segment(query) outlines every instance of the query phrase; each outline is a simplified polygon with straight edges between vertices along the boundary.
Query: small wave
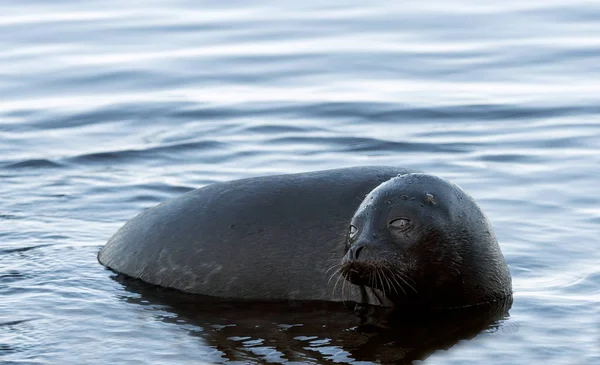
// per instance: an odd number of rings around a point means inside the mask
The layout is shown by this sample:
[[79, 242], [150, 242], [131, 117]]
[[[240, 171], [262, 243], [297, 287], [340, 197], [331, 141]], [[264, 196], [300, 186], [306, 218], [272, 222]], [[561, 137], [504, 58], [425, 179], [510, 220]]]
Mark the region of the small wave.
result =
[[539, 119], [569, 115], [594, 115], [600, 113], [600, 108], [592, 105], [570, 106], [556, 106], [552, 107], [544, 106], [526, 106], [506, 104], [500, 105], [477, 104], [428, 107], [420, 107], [398, 106], [398, 104], [382, 103], [345, 103], [329, 103], [315, 104], [283, 108], [279, 108], [278, 112], [291, 112], [295, 110], [300, 114], [308, 114], [318, 118], [335, 119], [358, 119], [373, 122], [409, 123], [417, 120], [422, 121], [437, 121], [444, 120], [475, 121], [479, 122], [484, 121], [525, 119], [534, 117]]
[[0, 353], [8, 354], [20, 352], [19, 351], [16, 347], [14, 347], [8, 344], [0, 344]]
[[20, 218], [20, 217], [16, 215], [12, 214], [10, 214], [0, 213], [0, 219], [9, 220], [21, 219]]
[[515, 163], [530, 163], [543, 162], [544, 160], [543, 158], [529, 155], [521, 154], [486, 154], [479, 157], [480, 160], [488, 162], [501, 162], [506, 163], [510, 162]]
[[34, 320], [35, 319], [24, 319], [22, 320], [16, 320], [4, 322], [0, 322], [0, 327], [5, 327], [14, 326]]
[[[63, 114], [61, 113], [50, 113], [46, 112], [39, 116], [32, 118], [16, 126], [19, 128], [34, 128], [42, 130], [57, 129], [70, 129], [82, 127], [87, 127], [99, 124], [108, 125], [109, 123], [127, 121], [139, 121], [148, 124], [155, 120], [156, 115], [166, 114], [170, 110], [174, 108], [182, 108], [181, 103], [155, 102], [151, 104], [145, 103], [121, 103], [105, 106], [88, 111]], [[33, 113], [38, 110], [30, 110], [26, 112]]]
[[0, 282], [6, 285], [12, 283], [17, 282], [34, 277], [30, 273], [26, 273], [16, 270], [9, 270], [3, 273], [0, 273]]
[[4, 249], [0, 249], [0, 254], [5, 254], [18, 253], [25, 252], [27, 251], [45, 247], [52, 246], [52, 244], [44, 244], [42, 245], [31, 246], [16, 248]]
[[[348, 152], [374, 152], [378, 153], [419, 152], [431, 152], [462, 153], [467, 152], [474, 148], [476, 144], [464, 143], [432, 143], [397, 141], [390, 141], [373, 138], [343, 137], [281, 137], [281, 138], [270, 139], [270, 143], [278, 144], [301, 145], [317, 145], [326, 147], [329, 151]], [[322, 151], [315, 151], [320, 153]]]
[[189, 151], [198, 151], [214, 149], [222, 149], [226, 147], [225, 143], [214, 141], [201, 141], [197, 142], [180, 143], [164, 146], [160, 146], [137, 150], [127, 150], [100, 152], [79, 155], [69, 158], [69, 162], [80, 163], [92, 163], [112, 161], [120, 161], [122, 162], [152, 157], [155, 158], [160, 155], [162, 156], [177, 153], [181, 153]]
[[34, 168], [58, 168], [63, 166], [56, 162], [46, 159], [29, 159], [27, 160], [19, 161], [3, 165], [2, 168], [9, 169]]
[[309, 128], [305, 128], [297, 126], [271, 125], [261, 125], [259, 126], [251, 126], [244, 128], [242, 132], [248, 133], [267, 134], [272, 134], [295, 133], [302, 133], [313, 132], [323, 130], [312, 126]]

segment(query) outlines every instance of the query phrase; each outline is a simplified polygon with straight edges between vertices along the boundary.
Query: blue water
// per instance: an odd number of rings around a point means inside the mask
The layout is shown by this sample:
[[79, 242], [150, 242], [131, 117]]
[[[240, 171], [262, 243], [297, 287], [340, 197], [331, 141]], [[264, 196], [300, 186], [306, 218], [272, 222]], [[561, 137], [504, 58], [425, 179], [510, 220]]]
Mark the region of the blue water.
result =
[[206, 363], [381, 363], [393, 345], [367, 343], [348, 348], [359, 340], [347, 313], [302, 313], [295, 316], [262, 312], [199, 318], [127, 288], [95, 260], [98, 250], [125, 221], [152, 205], [213, 182], [253, 176], [363, 165], [395, 165], [424, 170], [454, 181], [475, 197], [491, 220], [512, 273], [515, 295], [509, 317], [474, 335], [417, 357], [427, 364], [587, 364], [600, 363], [600, 109], [600, 3], [591, 1], [504, 1], [496, 3], [469, 1], [325, 1], [317, 2], [183, 1], [0, 1], [0, 361], [7, 364]]

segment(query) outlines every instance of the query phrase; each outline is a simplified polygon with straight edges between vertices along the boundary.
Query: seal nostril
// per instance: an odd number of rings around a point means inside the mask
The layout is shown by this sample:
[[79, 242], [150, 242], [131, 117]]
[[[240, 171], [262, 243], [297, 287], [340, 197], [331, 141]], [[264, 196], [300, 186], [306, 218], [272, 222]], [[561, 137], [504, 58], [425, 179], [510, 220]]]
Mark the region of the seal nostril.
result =
[[355, 261], [357, 258], [358, 260], [359, 254], [363, 248], [363, 246], [360, 246], [362, 247], [358, 247], [355, 251], [354, 253], [354, 257]]

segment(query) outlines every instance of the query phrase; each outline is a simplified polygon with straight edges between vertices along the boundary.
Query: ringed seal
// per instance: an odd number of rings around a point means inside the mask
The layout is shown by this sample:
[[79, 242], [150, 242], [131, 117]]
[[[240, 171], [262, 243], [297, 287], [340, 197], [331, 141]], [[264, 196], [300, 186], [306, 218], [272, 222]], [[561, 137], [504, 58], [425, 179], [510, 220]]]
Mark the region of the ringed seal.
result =
[[498, 300], [511, 295], [511, 281], [509, 271], [490, 224], [473, 199], [452, 183], [431, 175], [396, 167], [371, 166], [252, 178], [212, 184], [192, 191], [143, 212], [120, 228], [98, 254], [99, 262], [117, 272], [157, 285], [208, 296], [238, 300], [301, 300], [346, 301], [388, 306], [416, 303], [431, 308], [466, 306]]

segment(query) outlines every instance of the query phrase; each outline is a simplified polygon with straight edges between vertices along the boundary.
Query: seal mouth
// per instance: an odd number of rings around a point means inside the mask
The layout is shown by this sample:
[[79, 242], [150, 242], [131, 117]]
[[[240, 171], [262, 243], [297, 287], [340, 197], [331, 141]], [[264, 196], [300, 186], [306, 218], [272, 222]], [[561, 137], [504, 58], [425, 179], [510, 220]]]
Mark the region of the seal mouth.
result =
[[414, 281], [390, 264], [382, 261], [358, 261], [354, 260], [345, 262], [340, 270], [340, 274], [347, 280], [353, 284], [361, 286], [365, 286], [380, 290], [385, 296], [405, 296], [411, 293], [418, 294]]

